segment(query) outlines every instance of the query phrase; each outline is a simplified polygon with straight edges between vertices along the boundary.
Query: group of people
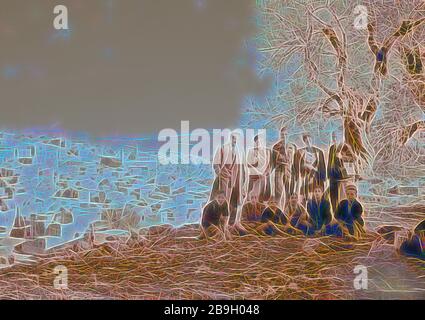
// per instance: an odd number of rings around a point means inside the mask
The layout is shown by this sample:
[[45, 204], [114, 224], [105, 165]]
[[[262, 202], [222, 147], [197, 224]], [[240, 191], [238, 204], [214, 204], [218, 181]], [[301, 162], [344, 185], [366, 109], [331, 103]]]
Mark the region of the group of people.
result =
[[347, 156], [351, 150], [345, 143], [337, 141], [336, 133], [332, 133], [332, 143], [325, 158], [325, 152], [312, 144], [311, 136], [307, 133], [302, 134], [303, 147], [286, 143], [286, 129], [282, 128], [279, 133], [279, 139], [271, 148], [267, 148], [259, 136], [255, 136], [253, 146], [245, 156], [238, 144], [238, 133], [232, 133], [228, 142], [219, 148], [215, 154], [213, 166], [215, 177], [209, 201], [203, 209], [201, 221], [202, 233], [200, 238], [208, 238], [220, 233], [228, 238], [235, 234], [244, 235], [251, 232], [259, 232], [265, 235], [276, 235], [286, 233], [310, 235], [316, 234], [355, 238], [359, 238], [364, 231], [363, 208], [357, 197], [356, 179], [358, 168]]

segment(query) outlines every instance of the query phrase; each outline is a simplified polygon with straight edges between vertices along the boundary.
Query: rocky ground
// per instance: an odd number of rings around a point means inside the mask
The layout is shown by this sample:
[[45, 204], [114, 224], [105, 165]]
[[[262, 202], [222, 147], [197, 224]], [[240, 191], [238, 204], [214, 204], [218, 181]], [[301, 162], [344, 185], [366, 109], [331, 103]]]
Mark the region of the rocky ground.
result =
[[[0, 299], [7, 299], [384, 299], [425, 299], [425, 262], [399, 256], [393, 246], [376, 233], [370, 233], [363, 239], [356, 243], [330, 238], [306, 238], [301, 236], [265, 237], [254, 235], [238, 237], [226, 242], [220, 240], [210, 241], [196, 239], [200, 229], [195, 224], [177, 229], [167, 226], [153, 227], [138, 239], [129, 241], [116, 240], [89, 248], [78, 242], [38, 258], [36, 263], [31, 265], [15, 265], [0, 271]], [[356, 276], [354, 270], [357, 265], [366, 265], [368, 272], [368, 289], [356, 290], [353, 282]], [[59, 265], [66, 266], [68, 273], [68, 289], [57, 290], [54, 286], [55, 277], [54, 268]]]

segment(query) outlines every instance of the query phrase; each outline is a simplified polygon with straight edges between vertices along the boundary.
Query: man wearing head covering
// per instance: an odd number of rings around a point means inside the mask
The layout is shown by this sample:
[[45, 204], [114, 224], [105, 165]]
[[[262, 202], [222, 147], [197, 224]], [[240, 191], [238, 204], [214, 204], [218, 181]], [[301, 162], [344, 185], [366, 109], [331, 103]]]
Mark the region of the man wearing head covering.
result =
[[249, 194], [253, 193], [257, 196], [260, 202], [267, 202], [271, 195], [270, 175], [271, 171], [271, 153], [269, 149], [263, 144], [263, 140], [261, 136], [257, 135], [254, 139], [254, 147], [249, 150], [247, 156], [248, 185], [247, 193]]
[[291, 172], [290, 167], [292, 163], [291, 162], [290, 155], [286, 147], [286, 129], [284, 126], [280, 131], [280, 139], [273, 145], [272, 150], [273, 184], [272, 183], [273, 194], [274, 200], [275, 198], [279, 205], [283, 206], [288, 195], [289, 191], [289, 185], [291, 176]]
[[312, 193], [316, 185], [321, 185], [324, 189], [326, 180], [326, 167], [324, 155], [323, 151], [319, 148], [312, 145], [311, 137], [309, 133], [304, 133], [302, 137], [303, 142], [305, 146], [300, 150], [300, 170], [301, 178], [303, 179], [301, 189], [301, 194], [304, 198], [303, 201], [305, 203]]
[[348, 184], [345, 188], [346, 194], [346, 199], [342, 200], [339, 204], [335, 213], [335, 217], [348, 231], [350, 235], [356, 238], [360, 238], [364, 231], [363, 208], [360, 203], [357, 199], [357, 189], [356, 185], [352, 184]]
[[245, 170], [244, 169], [244, 157], [243, 152], [238, 143], [238, 135], [234, 131], [230, 136], [230, 141], [219, 148], [216, 152], [213, 161], [213, 168], [216, 176], [213, 185], [210, 197], [210, 201], [214, 200], [218, 192], [223, 192], [226, 199], [229, 205], [230, 217], [229, 224], [234, 225], [237, 221], [237, 207], [241, 204], [243, 199], [242, 192], [244, 181]]

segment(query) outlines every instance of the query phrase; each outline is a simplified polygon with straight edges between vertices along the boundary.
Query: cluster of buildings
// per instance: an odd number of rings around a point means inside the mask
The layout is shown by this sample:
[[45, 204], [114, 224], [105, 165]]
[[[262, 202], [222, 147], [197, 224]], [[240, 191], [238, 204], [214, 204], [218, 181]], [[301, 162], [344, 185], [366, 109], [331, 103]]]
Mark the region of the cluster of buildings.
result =
[[182, 166], [163, 166], [158, 163], [157, 148], [155, 139], [135, 140], [125, 139], [121, 140], [101, 141], [83, 137], [56, 138], [45, 135], [17, 134], [2, 132], [0, 136], [0, 248], [2, 239], [9, 238], [21, 239], [16, 249], [25, 253], [39, 253], [49, 248], [68, 242], [85, 234], [91, 225], [100, 232], [118, 229], [133, 228], [144, 228], [152, 225], [165, 224], [179, 225], [199, 221], [201, 210], [207, 199], [211, 182], [211, 168], [207, 166], [186, 165]]

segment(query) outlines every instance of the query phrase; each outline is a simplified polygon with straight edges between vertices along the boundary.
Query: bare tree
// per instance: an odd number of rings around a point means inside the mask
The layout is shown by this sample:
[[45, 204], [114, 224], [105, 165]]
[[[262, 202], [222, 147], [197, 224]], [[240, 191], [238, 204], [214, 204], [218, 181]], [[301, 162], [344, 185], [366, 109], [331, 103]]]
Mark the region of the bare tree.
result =
[[[411, 158], [417, 159], [406, 144], [416, 132], [423, 129], [422, 115], [424, 94], [423, 70], [420, 49], [412, 49], [412, 44], [419, 48], [424, 34], [423, 2], [419, 0], [401, 4], [396, 1], [371, 1], [365, 4], [369, 12], [366, 28], [359, 30], [353, 27], [355, 6], [362, 2], [350, 1], [294, 1], [260, 1], [261, 31], [257, 40], [265, 58], [260, 66], [263, 70], [270, 69], [286, 75], [281, 83], [277, 83], [278, 93], [277, 98], [267, 100], [267, 105], [260, 108], [253, 104], [247, 109], [258, 116], [268, 118], [270, 123], [308, 127], [319, 122], [339, 122], [349, 152], [360, 167], [368, 168], [394, 160], [393, 152], [401, 148]], [[405, 160], [403, 155], [398, 161], [402, 164]]]

